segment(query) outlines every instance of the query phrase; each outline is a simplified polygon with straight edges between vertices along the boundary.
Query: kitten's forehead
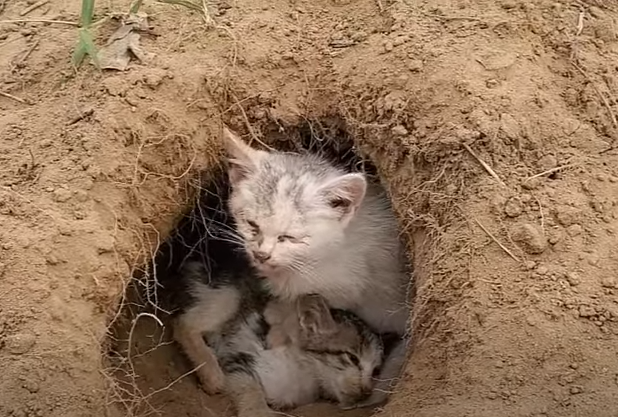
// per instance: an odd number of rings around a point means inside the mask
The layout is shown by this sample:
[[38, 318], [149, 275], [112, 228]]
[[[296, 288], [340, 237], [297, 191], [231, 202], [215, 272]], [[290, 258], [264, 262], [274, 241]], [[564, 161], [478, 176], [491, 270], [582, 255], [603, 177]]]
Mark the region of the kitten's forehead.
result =
[[283, 154], [272, 154], [260, 164], [259, 168], [247, 184], [255, 200], [254, 201], [262, 216], [287, 216], [302, 215], [306, 208], [305, 198], [311, 189], [319, 186], [329, 176], [338, 172], [321, 160], [310, 156]]

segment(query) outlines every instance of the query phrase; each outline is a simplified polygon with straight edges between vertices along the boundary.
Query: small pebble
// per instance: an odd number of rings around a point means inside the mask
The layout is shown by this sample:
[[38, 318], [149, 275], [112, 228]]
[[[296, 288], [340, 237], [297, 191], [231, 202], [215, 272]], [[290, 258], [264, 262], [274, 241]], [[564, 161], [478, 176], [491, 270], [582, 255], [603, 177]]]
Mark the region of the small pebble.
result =
[[583, 230], [582, 226], [578, 224], [573, 224], [567, 228], [567, 233], [572, 237], [578, 236], [582, 234]]
[[408, 130], [402, 125], [395, 125], [391, 130], [392, 133], [396, 136], [405, 136], [408, 134]]
[[572, 286], [576, 286], [580, 284], [581, 283], [581, 279], [577, 273], [573, 272], [567, 272], [566, 277], [567, 282]]
[[408, 62], [408, 69], [412, 72], [420, 72], [423, 68], [423, 61], [414, 59]]
[[536, 262], [532, 261], [526, 261], [524, 264], [525, 269], [527, 270], [531, 270], [535, 268], [536, 264]]
[[569, 392], [574, 395], [579, 394], [583, 392], [583, 389], [581, 387], [577, 386], [572, 386], [571, 388], [570, 386]]
[[5, 340], [5, 347], [8, 351], [10, 353], [14, 355], [21, 355], [27, 353], [32, 349], [36, 342], [36, 336], [32, 333], [24, 332], [8, 336]]
[[585, 305], [581, 305], [579, 308], [579, 316], [587, 318], [592, 317], [596, 315], [596, 312], [594, 308], [590, 306]]
[[511, 197], [507, 202], [505, 206], [505, 212], [508, 217], [513, 217], [511, 218], [517, 217], [522, 214], [523, 210], [523, 204], [520, 198], [516, 197]]
[[53, 191], [53, 195], [52, 198], [57, 202], [65, 202], [69, 200], [71, 198], [72, 194], [69, 190], [62, 188], [60, 188]]
[[552, 155], [544, 155], [538, 162], [539, 167], [544, 170], [547, 170], [552, 169], [558, 166], [558, 162], [556, 157]]

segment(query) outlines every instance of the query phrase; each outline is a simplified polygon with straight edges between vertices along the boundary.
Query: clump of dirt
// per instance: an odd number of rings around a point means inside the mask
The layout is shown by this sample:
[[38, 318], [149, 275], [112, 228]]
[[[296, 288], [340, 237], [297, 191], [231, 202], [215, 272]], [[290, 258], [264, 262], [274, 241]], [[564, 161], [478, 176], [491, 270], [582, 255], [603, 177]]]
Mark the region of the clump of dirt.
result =
[[[146, 63], [133, 62], [126, 72], [98, 71], [88, 65], [74, 72], [69, 63], [78, 31], [66, 22], [77, 22], [79, 5], [52, 0], [28, 12], [30, 1], [0, 2], [0, 220], [3, 226], [0, 236], [0, 416], [127, 415], [126, 408], [114, 401], [123, 397], [190, 416], [218, 406], [198, 390], [190, 377], [178, 379], [179, 362], [161, 374], [161, 360], [177, 360], [167, 345], [148, 354], [154, 367], [132, 375], [142, 390], [138, 399], [111, 390], [118, 386], [103, 356], [129, 281], [144, 269], [189, 202], [196, 173], [216, 167], [220, 156], [219, 133], [222, 120], [252, 141], [273, 137], [273, 126], [283, 140], [307, 118], [340, 117], [361, 153], [369, 156], [390, 192], [417, 265], [412, 355], [403, 381], [379, 416], [615, 416], [611, 405], [618, 394], [617, 364], [618, 304], [616, 284], [618, 215], [616, 59], [618, 9], [611, 1], [443, 0], [414, 4], [381, 0], [208, 2], [215, 28], [205, 29], [202, 16], [183, 7], [147, 2], [142, 6], [153, 29], [140, 39], [143, 50], [156, 55]], [[113, 21], [102, 21], [94, 31], [101, 46], [117, 28]], [[130, 9], [128, 0], [97, 6], [97, 16]], [[158, 339], [159, 323], [146, 316], [138, 322], [148, 324]]]

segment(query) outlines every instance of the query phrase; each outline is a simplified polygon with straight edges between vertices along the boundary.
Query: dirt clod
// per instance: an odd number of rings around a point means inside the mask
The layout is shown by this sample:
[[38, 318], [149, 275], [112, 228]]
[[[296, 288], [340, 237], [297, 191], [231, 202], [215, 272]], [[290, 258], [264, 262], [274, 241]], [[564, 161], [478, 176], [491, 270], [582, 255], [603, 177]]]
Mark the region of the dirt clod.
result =
[[510, 230], [511, 238], [522, 247], [523, 250], [530, 254], [539, 254], [544, 252], [548, 245], [547, 240], [542, 231], [539, 227], [528, 223], [520, 223], [513, 226]]
[[522, 200], [518, 197], [513, 197], [506, 201], [505, 210], [506, 215], [513, 218], [518, 216], [522, 214], [524, 206]]
[[22, 355], [27, 353], [31, 351], [34, 346], [36, 342], [36, 336], [32, 333], [26, 332], [22, 332], [7, 336], [5, 340], [5, 349], [10, 353], [14, 355]]

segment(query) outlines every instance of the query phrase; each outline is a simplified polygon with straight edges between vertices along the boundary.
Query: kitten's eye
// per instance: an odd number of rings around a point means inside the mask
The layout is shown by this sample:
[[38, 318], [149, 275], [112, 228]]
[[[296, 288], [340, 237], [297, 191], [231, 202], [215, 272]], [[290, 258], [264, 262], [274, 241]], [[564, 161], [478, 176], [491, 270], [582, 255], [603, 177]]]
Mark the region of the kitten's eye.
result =
[[345, 353], [346, 358], [353, 364], [353, 365], [358, 367], [360, 365], [360, 361], [358, 357], [354, 354], [350, 353]]
[[278, 242], [284, 242], [286, 241], [295, 242], [298, 240], [294, 237], [289, 235], [281, 235], [279, 236], [278, 237]]

